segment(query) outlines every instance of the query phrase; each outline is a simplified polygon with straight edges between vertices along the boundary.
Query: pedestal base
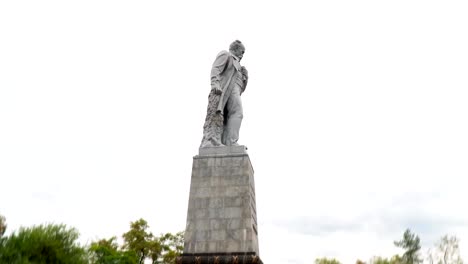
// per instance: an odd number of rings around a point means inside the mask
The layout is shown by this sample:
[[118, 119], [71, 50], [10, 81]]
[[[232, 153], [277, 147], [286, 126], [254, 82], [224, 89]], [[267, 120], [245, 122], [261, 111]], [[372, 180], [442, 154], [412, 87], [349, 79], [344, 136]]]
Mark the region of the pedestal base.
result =
[[263, 264], [260, 258], [253, 252], [248, 252], [244, 253], [216, 253], [194, 254], [182, 254], [181, 256], [177, 257], [176, 264]]
[[[249, 157], [244, 146], [232, 146], [228, 147], [217, 147], [200, 149], [200, 153], [193, 158], [193, 163], [187, 221], [182, 259], [183, 263], [237, 263], [241, 259], [240, 263], [256, 263], [259, 254], [255, 196], [254, 173]], [[249, 259], [255, 262], [243, 262]], [[195, 262], [199, 260], [204, 262]]]

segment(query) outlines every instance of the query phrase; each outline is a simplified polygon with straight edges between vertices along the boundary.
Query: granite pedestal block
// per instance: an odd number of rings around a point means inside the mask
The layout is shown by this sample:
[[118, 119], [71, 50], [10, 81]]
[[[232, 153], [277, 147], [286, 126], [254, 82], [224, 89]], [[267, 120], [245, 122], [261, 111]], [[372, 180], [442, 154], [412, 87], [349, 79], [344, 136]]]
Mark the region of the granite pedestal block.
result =
[[262, 263], [258, 256], [259, 254], [255, 196], [254, 172], [248, 155], [245, 146], [233, 146], [229, 147], [201, 148], [199, 154], [193, 158], [193, 163], [187, 221], [185, 234], [183, 255], [179, 258], [178, 263], [236, 263], [242, 259], [241, 263]]
[[249, 253], [237, 254], [205, 254], [199, 253], [201, 254], [183, 254], [176, 259], [176, 264], [264, 264], [257, 255]]

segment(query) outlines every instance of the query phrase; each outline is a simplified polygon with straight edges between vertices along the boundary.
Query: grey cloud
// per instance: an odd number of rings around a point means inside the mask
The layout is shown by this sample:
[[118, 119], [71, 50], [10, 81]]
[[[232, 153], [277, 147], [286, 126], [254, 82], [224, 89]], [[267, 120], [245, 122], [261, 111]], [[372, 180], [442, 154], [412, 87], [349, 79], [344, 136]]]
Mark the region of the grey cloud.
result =
[[277, 221], [276, 224], [291, 231], [298, 232], [298, 233], [316, 236], [326, 235], [326, 234], [335, 232], [343, 230], [350, 231], [357, 231], [362, 227], [360, 223], [353, 221], [348, 221], [341, 219], [330, 217], [299, 217], [294, 219]]
[[274, 224], [289, 231], [312, 236], [323, 236], [338, 232], [356, 233], [354, 232], [370, 232], [386, 237], [390, 237], [396, 240], [400, 238], [406, 228], [410, 228], [414, 232], [420, 236], [424, 246], [430, 246], [443, 235], [448, 233], [455, 228], [460, 227], [468, 228], [468, 217], [463, 215], [457, 215], [453, 212], [439, 212], [437, 208], [432, 206], [435, 201], [440, 201], [441, 195], [432, 193], [424, 194], [404, 194], [397, 196], [389, 202], [383, 202], [380, 208], [361, 212], [352, 217], [341, 215], [338, 210], [335, 215], [327, 216], [312, 215], [276, 221]]

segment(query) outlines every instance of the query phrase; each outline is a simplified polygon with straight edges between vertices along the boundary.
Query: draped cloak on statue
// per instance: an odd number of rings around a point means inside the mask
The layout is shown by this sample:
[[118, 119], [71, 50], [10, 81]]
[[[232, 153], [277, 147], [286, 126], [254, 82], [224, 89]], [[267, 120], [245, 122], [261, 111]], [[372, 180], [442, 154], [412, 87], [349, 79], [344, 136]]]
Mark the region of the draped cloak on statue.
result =
[[[233, 88], [235, 84], [236, 73], [241, 70], [241, 66], [238, 60], [236, 60], [230, 52], [226, 51], [221, 51], [217, 56], [215, 61], [213, 64], [211, 72], [211, 86], [212, 88], [219, 84], [219, 86], [222, 90], [222, 92], [219, 103], [217, 107], [217, 112], [223, 114], [225, 107]], [[245, 91], [246, 86], [246, 82], [241, 89], [241, 93]]]

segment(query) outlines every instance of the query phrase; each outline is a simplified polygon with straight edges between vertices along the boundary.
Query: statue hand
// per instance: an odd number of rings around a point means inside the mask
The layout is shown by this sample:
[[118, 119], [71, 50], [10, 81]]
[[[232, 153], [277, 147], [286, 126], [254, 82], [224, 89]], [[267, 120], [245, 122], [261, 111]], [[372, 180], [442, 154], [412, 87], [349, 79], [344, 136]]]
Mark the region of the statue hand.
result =
[[244, 78], [247, 79], [248, 79], [248, 73], [247, 69], [243, 66], [241, 68], [241, 72]]
[[212, 86], [212, 89], [216, 95], [220, 95], [222, 94], [222, 90], [219, 85], [220, 84], [216, 84]]

